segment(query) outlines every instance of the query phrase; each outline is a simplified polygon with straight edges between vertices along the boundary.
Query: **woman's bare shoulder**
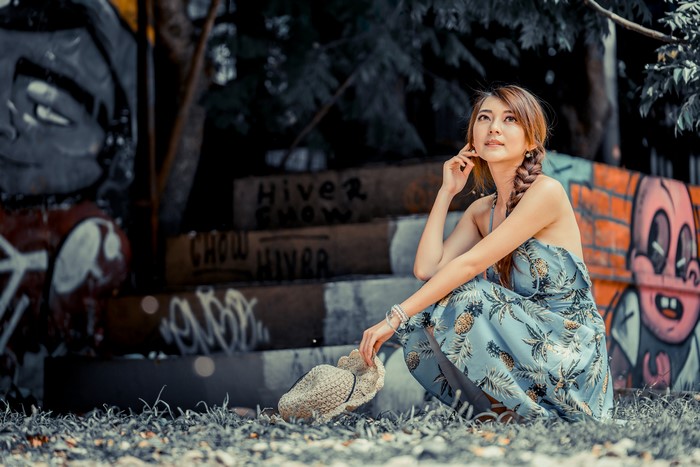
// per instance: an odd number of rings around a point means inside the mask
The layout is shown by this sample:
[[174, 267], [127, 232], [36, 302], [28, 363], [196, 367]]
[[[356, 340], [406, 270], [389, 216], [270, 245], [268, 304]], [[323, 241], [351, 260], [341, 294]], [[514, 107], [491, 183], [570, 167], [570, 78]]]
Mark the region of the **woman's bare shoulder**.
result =
[[464, 217], [470, 219], [477, 227], [482, 236], [483, 236], [488, 228], [488, 219], [490, 215], [490, 211], [493, 204], [494, 196], [492, 195], [486, 195], [473, 201], [465, 211]]
[[541, 174], [535, 180], [527, 191], [527, 192], [531, 192], [539, 198], [546, 197], [553, 197], [556, 199], [568, 201], [568, 194], [560, 181], [547, 175]]
[[532, 185], [532, 187], [539, 187], [539, 190], [550, 190], [554, 191], [557, 190], [564, 191], [564, 187], [560, 181], [550, 176], [544, 174], [540, 174], [535, 180]]
[[466, 212], [467, 212], [474, 216], [478, 216], [482, 215], [486, 212], [490, 211], [492, 205], [494, 200], [494, 195], [490, 194], [481, 197], [475, 200], [467, 207]]
[[530, 206], [534, 209], [540, 210], [544, 209], [553, 212], [560, 212], [568, 206], [570, 206], [570, 202], [568, 194], [561, 182], [551, 177], [544, 175], [539, 175], [525, 193], [520, 204], [524, 204]]

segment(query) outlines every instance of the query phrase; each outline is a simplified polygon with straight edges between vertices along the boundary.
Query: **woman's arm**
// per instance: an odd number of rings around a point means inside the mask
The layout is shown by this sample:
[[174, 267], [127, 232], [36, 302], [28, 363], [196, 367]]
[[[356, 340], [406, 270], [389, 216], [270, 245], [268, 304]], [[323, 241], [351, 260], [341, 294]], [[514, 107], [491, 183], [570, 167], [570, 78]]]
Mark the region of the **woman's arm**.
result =
[[[482, 237], [476, 223], [475, 213], [477, 201], [473, 202], [466, 210], [453, 230], [443, 242], [445, 220], [451, 198], [443, 201], [443, 193], [438, 193], [435, 204], [428, 218], [417, 249], [413, 272], [416, 278], [424, 281], [429, 279], [438, 271], [453, 259], [473, 247]], [[443, 202], [448, 206], [443, 206]]]
[[569, 202], [565, 192], [557, 180], [543, 179], [541, 183], [534, 184], [525, 194], [514, 210], [500, 225], [468, 251], [456, 257], [441, 269], [420, 289], [401, 304], [408, 316], [412, 316], [439, 300], [455, 288], [471, 279], [513, 251], [530, 238], [557, 220], [563, 209], [563, 202]]
[[463, 189], [474, 164], [467, 154], [471, 154], [465, 146], [456, 156], [446, 161], [443, 167], [443, 182], [432, 207], [419, 242], [414, 263], [414, 275], [421, 280], [427, 280], [441, 267], [458, 254], [464, 251], [465, 245], [473, 246], [481, 236], [473, 221], [473, 211], [467, 210], [447, 240], [443, 244], [444, 234], [444, 227], [450, 204], [455, 195]]
[[[527, 240], [555, 221], [561, 216], [568, 199], [562, 186], [555, 180], [546, 178], [539, 183], [534, 183], [526, 193], [513, 211], [500, 225], [468, 251], [456, 257], [441, 269], [418, 290], [400, 304], [409, 317], [415, 315], [436, 302], [460, 285], [470, 280], [490, 266], [517, 248]], [[371, 365], [372, 355], [395, 331], [383, 320], [365, 331], [359, 349], [366, 362]], [[395, 327], [399, 324], [395, 322], [391, 325]]]

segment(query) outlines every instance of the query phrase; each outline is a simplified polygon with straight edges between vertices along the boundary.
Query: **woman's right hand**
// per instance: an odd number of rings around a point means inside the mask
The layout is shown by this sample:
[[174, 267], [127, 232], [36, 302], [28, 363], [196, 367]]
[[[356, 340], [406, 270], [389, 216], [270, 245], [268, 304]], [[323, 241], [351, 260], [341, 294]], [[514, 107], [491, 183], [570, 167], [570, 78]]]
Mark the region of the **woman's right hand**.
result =
[[445, 162], [443, 168], [443, 179], [442, 188], [446, 190], [450, 194], [454, 195], [462, 191], [465, 186], [470, 173], [474, 166], [473, 157], [478, 157], [475, 150], [467, 143], [459, 152], [459, 153]]

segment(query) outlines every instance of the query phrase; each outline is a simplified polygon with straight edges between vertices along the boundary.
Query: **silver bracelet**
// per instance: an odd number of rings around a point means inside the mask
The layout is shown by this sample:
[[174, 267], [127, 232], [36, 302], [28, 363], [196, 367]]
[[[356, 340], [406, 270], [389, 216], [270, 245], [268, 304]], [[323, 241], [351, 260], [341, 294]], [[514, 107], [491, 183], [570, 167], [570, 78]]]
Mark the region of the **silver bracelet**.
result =
[[391, 311], [396, 312], [399, 317], [402, 325], [406, 324], [409, 320], [408, 316], [399, 304], [396, 304], [391, 307]]
[[393, 315], [393, 310], [388, 310], [386, 313], [386, 322], [389, 327], [394, 331], [394, 333], [398, 332], [396, 328], [395, 329], [391, 323], [391, 318]]

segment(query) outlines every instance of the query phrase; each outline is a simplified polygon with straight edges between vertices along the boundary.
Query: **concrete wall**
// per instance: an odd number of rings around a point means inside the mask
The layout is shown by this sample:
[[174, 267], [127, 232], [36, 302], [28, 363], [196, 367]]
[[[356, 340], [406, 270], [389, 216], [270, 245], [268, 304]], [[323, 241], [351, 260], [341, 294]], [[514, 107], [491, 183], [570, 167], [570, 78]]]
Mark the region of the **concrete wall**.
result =
[[[77, 0], [60, 2], [42, 1], [1, 2], [0, 11], [0, 154], [0, 357], [0, 396], [41, 397], [42, 357], [73, 351], [95, 352], [104, 337], [103, 300], [118, 293], [129, 273], [131, 258], [130, 242], [121, 226], [128, 215], [128, 188], [131, 183], [137, 138], [136, 103], [136, 41], [134, 32], [118, 10], [105, 0]], [[118, 2], [134, 24], [135, 0]]]

